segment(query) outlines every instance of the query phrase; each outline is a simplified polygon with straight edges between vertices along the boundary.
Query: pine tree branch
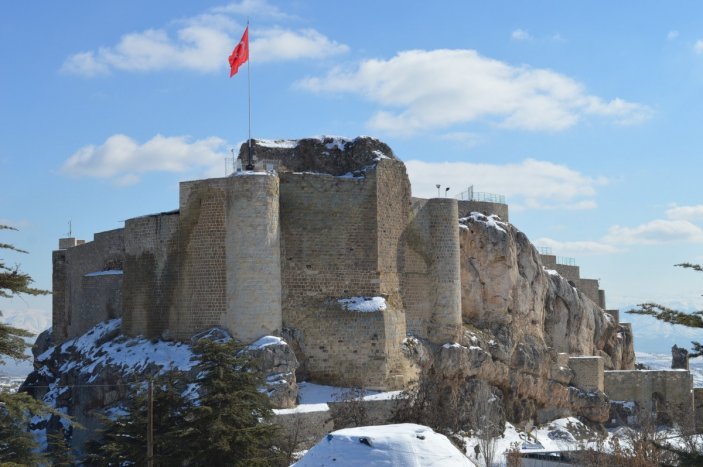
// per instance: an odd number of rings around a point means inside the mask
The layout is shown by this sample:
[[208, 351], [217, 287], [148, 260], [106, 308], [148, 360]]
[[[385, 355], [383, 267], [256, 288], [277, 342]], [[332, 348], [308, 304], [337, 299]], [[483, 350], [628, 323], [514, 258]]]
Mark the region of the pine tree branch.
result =
[[698, 311], [691, 313], [687, 313], [669, 308], [663, 305], [652, 303], [637, 304], [638, 308], [627, 310], [626, 313], [631, 314], [646, 315], [651, 316], [659, 320], [673, 324], [677, 324], [695, 328], [703, 328], [703, 311]]
[[690, 262], [685, 262], [683, 263], [677, 264], [674, 266], [684, 268], [693, 269], [694, 271], [703, 272], [703, 266], [698, 264], [688, 263]]

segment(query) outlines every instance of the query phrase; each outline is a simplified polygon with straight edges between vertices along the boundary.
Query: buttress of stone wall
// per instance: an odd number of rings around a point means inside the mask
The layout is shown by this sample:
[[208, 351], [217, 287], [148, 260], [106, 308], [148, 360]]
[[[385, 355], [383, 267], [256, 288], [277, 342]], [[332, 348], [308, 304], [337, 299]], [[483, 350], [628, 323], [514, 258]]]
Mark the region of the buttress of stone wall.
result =
[[366, 387], [381, 387], [385, 385], [388, 370], [385, 349], [386, 332], [383, 312], [364, 313], [344, 311], [336, 301], [341, 298], [378, 296], [382, 294], [378, 266], [377, 188], [375, 170], [363, 178], [339, 178], [328, 175], [280, 173], [280, 197], [283, 325], [301, 363], [301, 374], [323, 383], [346, 385], [360, 384]]
[[124, 333], [131, 336], [142, 335], [149, 337], [160, 337], [168, 328], [170, 314], [175, 306], [174, 293], [178, 279], [178, 268], [177, 233], [179, 222], [178, 211], [129, 219], [125, 223], [125, 265], [124, 294], [125, 310], [122, 327]]
[[[122, 272], [124, 257], [124, 245], [123, 228], [94, 234], [94, 241], [85, 243], [63, 250], [55, 251], [52, 256], [53, 264], [53, 286], [54, 292], [52, 318], [55, 339], [59, 342], [81, 335], [99, 322], [122, 316]], [[108, 274], [97, 274], [107, 270], [112, 272]]]
[[265, 335], [280, 335], [282, 326], [279, 206], [279, 178], [272, 174], [257, 174], [229, 177], [226, 199], [226, 235], [225, 239], [226, 261], [226, 287], [227, 313], [223, 316], [222, 323], [240, 342], [249, 343]]
[[178, 231], [178, 241], [179, 271], [174, 310], [169, 317], [169, 328], [177, 339], [187, 339], [198, 332], [221, 324], [226, 312], [226, 260], [225, 249], [226, 227], [226, 188], [228, 184], [228, 177], [185, 182], [180, 183], [180, 211]]
[[456, 342], [462, 333], [461, 300], [460, 253], [457, 200], [447, 198], [435, 198], [428, 200], [415, 200], [412, 207], [411, 219], [406, 232], [406, 242], [404, 271], [405, 281], [404, 293], [408, 331], [420, 337], [426, 338], [436, 343]]
[[405, 231], [409, 221], [411, 201], [411, 189], [405, 166], [401, 161], [382, 158], [378, 163], [375, 170], [377, 193], [378, 270], [380, 274], [381, 293], [386, 297], [390, 306], [383, 312], [386, 337], [385, 350], [388, 360], [390, 377], [399, 380], [391, 384], [397, 387], [403, 384], [405, 376], [402, 367], [403, 356], [400, 347], [406, 336], [406, 317], [402, 294], [405, 245]]

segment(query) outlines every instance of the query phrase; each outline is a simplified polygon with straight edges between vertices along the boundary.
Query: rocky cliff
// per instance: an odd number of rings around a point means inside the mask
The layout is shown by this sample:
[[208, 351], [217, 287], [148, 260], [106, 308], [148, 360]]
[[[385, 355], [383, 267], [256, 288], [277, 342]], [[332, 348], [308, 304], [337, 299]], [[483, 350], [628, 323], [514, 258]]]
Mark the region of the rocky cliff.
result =
[[506, 418], [515, 422], [530, 420], [544, 421], [568, 414], [580, 415], [594, 423], [607, 420], [609, 406], [607, 398], [603, 393], [582, 390], [572, 385], [573, 373], [568, 366], [568, 355], [591, 355], [604, 357], [606, 369], [632, 369], [634, 365], [634, 350], [628, 328], [620, 326], [607, 314], [555, 272], [543, 268], [537, 251], [521, 231], [496, 217], [474, 213], [460, 220], [462, 297], [462, 311], [465, 330], [462, 342], [437, 347], [417, 340], [405, 345], [408, 355], [430, 374], [461, 392], [476, 379], [484, 380], [502, 393]]

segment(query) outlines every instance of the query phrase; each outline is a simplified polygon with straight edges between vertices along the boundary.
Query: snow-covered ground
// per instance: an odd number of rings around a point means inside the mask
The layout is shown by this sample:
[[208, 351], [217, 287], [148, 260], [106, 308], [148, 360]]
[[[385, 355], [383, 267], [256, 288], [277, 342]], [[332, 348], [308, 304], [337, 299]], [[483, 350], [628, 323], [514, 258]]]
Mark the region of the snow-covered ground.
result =
[[338, 466], [344, 467], [379, 466], [415, 466], [470, 467], [476, 465], [466, 457], [444, 436], [427, 427], [414, 424], [398, 424], [394, 425], [371, 426], [343, 429], [332, 432], [306, 453], [304, 457], [294, 465], [298, 467]]
[[[343, 396], [350, 388], [339, 387], [323, 385], [306, 382], [298, 383], [300, 404], [296, 407], [291, 409], [275, 409], [274, 412], [278, 414], [325, 411], [329, 410], [328, 403], [341, 400]], [[384, 392], [372, 390], [366, 390], [362, 398], [365, 400], [386, 400], [398, 397], [402, 391], [392, 391]]]

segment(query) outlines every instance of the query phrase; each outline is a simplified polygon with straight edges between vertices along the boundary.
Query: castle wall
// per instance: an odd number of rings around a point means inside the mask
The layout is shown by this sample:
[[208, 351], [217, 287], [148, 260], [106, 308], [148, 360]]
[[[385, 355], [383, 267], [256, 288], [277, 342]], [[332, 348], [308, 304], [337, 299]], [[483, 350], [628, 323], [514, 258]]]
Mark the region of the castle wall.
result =
[[[652, 410], [665, 411], [672, 417], [693, 413], [692, 375], [686, 370], [625, 370], [623, 371], [604, 371], [604, 391], [611, 400], [624, 401], [635, 401], [644, 413], [651, 413]], [[656, 407], [652, 400], [662, 400], [665, 405]]]
[[375, 173], [376, 179], [377, 202], [376, 217], [378, 237], [378, 267], [381, 293], [386, 298], [389, 305], [384, 312], [385, 352], [388, 363], [389, 380], [394, 378], [397, 380], [389, 383], [389, 387], [402, 387], [404, 380], [403, 371], [401, 367], [403, 358], [400, 345], [406, 336], [406, 317], [402, 295], [405, 243], [405, 232], [409, 217], [411, 201], [411, 189], [405, 166], [402, 162], [389, 159], [383, 159], [378, 162]]
[[509, 222], [509, 209], [507, 204], [479, 201], [458, 200], [458, 212], [460, 218], [469, 216], [471, 212], [479, 212], [485, 215], [489, 215], [494, 214], [499, 216], [502, 221]]
[[142, 335], [149, 337], [159, 337], [168, 329], [170, 316], [175, 306], [174, 295], [179, 276], [178, 251], [178, 236], [179, 216], [178, 211], [146, 216], [130, 219], [125, 222], [125, 258], [124, 299], [125, 309], [122, 326], [123, 333], [131, 336]]
[[184, 182], [180, 183], [180, 210], [178, 230], [178, 284], [174, 297], [175, 306], [169, 317], [169, 328], [176, 339], [186, 339], [198, 332], [220, 324], [226, 312], [226, 259], [225, 250], [226, 228], [226, 194], [227, 178], [210, 179]]
[[283, 320], [295, 349], [301, 363], [301, 371], [316, 380], [324, 383], [383, 387], [389, 370], [385, 353], [386, 341], [385, 312], [378, 311], [366, 313], [345, 311], [335, 300], [355, 296], [381, 296], [382, 292], [379, 269], [377, 209], [377, 185], [374, 171], [363, 178], [340, 178], [327, 175], [282, 173], [280, 183], [281, 200], [280, 204], [282, 252]]
[[[74, 242], [75, 246], [54, 252], [52, 256], [53, 264], [53, 274], [52, 285], [54, 294], [53, 299], [52, 321], [55, 339], [59, 342], [81, 335], [99, 322], [122, 316], [122, 273], [124, 254], [124, 244], [123, 229], [117, 229], [95, 234], [93, 241], [84, 243]], [[97, 274], [107, 270], [113, 273]]]
[[703, 388], [693, 388], [694, 406], [694, 421], [695, 429], [697, 433], [703, 433]]
[[574, 377], [571, 383], [575, 386], [586, 391], [604, 391], [604, 363], [603, 358], [595, 356], [589, 356], [587, 357], [572, 357], [568, 359], [568, 365], [574, 372]]
[[599, 291], [599, 281], [595, 279], [587, 279], [579, 278], [576, 282], [576, 288], [585, 295], [592, 301], [600, 307], [604, 309], [604, 304], [601, 304], [600, 296]]
[[221, 322], [238, 340], [248, 343], [266, 335], [280, 335], [282, 326], [279, 206], [279, 180], [276, 175], [256, 175], [231, 177], [228, 181], [226, 197], [226, 232], [225, 239], [226, 261], [226, 290], [227, 310]]
[[447, 198], [435, 198], [427, 200], [414, 199], [408, 227], [406, 233], [406, 242], [404, 272], [405, 277], [404, 298], [408, 331], [436, 343], [444, 343], [457, 341], [462, 331], [461, 303], [460, 255], [457, 200]]

